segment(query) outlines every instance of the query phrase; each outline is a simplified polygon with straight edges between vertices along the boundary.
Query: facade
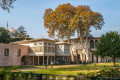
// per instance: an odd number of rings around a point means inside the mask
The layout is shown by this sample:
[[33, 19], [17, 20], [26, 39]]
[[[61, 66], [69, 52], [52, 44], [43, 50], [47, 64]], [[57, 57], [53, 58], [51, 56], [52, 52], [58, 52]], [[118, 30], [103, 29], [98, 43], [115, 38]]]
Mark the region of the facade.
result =
[[[24, 65], [40, 65], [51, 64], [51, 62], [54, 62], [54, 64], [62, 64], [63, 62], [66, 63], [70, 63], [70, 44], [66, 43], [57, 42], [54, 40], [53, 40], [42, 38], [38, 39], [28, 40], [20, 41], [11, 43], [9, 44], [19, 45], [28, 46], [29, 48], [28, 57], [24, 57], [28, 59], [26, 60], [30, 60]], [[61, 47], [57, 48], [59, 47], [57, 46], [62, 46], [62, 49]], [[25, 60], [24, 62], [26, 62]]]
[[[108, 62], [108, 60], [111, 59], [107, 57], [103, 58], [99, 57], [101, 56], [95, 57], [97, 56], [93, 55], [93, 51], [96, 49], [96, 45], [94, 45], [100, 41], [100, 38], [98, 37], [94, 38], [96, 37], [90, 37], [92, 38], [88, 38], [88, 47], [87, 45], [88, 49], [88, 53], [86, 55], [84, 50], [80, 48], [80, 39], [79, 38], [71, 39], [70, 42], [72, 45], [70, 47], [71, 56], [71, 60], [74, 62], [91, 62], [95, 63], [102, 62]], [[85, 41], [85, 40], [84, 38], [83, 41], [83, 45]]]
[[[48, 65], [52, 63], [53, 62], [55, 64], [69, 64], [71, 62], [92, 62], [96, 63], [101, 62], [108, 62], [110, 58], [106, 57], [105, 58], [101, 58], [100, 56], [97, 57], [93, 55], [93, 52], [96, 48], [95, 44], [98, 42], [99, 42], [100, 38], [89, 38], [88, 41], [89, 42], [87, 48], [88, 46], [88, 53], [84, 53], [86, 52], [82, 49], [81, 48], [79, 44], [80, 44], [80, 39], [78, 38], [72, 39], [71, 38], [70, 43], [64, 42], [59, 42], [55, 40], [46, 39], [44, 38], [39, 38], [41, 39], [37, 39], [27, 40], [19, 41], [8, 44], [0, 44], [0, 66], [7, 66], [14, 65], [12, 66], [27, 65], [43, 65], [47, 64]], [[84, 43], [84, 40], [83, 41]]]
[[62, 63], [60, 64], [66, 63], [70, 63], [71, 62], [71, 58], [70, 55], [71, 57], [70, 52], [70, 46], [71, 44], [64, 42], [58, 42], [54, 43], [56, 44], [56, 55], [55, 53], [56, 57], [56, 63]]
[[27, 40], [16, 42], [10, 43], [13, 44], [22, 45], [30, 47], [29, 48], [29, 55], [28, 53], [29, 57], [29, 61], [27, 65], [39, 65], [50, 64], [50, 63], [55, 61], [55, 41], [53, 40], [47, 39], [41, 38], [43, 39], [39, 39]]
[[24, 62], [22, 62], [23, 56], [28, 56], [28, 47], [27, 46], [15, 45], [6, 44], [0, 43], [0, 66], [12, 66], [10, 65], [15, 66], [16, 66], [24, 64]]

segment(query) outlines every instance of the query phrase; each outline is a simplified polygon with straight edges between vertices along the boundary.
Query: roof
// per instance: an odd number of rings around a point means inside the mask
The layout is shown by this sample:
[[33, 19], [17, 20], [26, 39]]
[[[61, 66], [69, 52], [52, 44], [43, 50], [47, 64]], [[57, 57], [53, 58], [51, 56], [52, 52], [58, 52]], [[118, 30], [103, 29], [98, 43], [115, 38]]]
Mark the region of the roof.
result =
[[65, 42], [57, 42], [54, 44], [62, 44], [71, 45], [71, 43]]
[[10, 29], [9, 30], [10, 33], [15, 33], [17, 31], [13, 28], [12, 28]]
[[26, 40], [19, 41], [10, 43], [11, 44], [20, 44], [33, 42], [40, 41], [46, 41], [55, 42], [57, 41], [53, 40], [42, 38], [40, 38], [38, 39]]
[[[102, 37], [89, 37], [91, 38], [87, 38], [89, 39], [100, 39]], [[81, 38], [72, 38], [74, 39], [69, 39], [72, 40], [77, 40]], [[67, 40], [62, 41], [65, 42], [67, 42]], [[82, 38], [85, 39], [86, 39], [86, 38]]]
[[[21, 45], [13, 44], [1, 43], [0, 44], [1, 45], [5, 45], [9, 46], [7, 45], [16, 46], [24, 46], [26, 45]], [[27, 47], [28, 47], [28, 46], [27, 45]]]

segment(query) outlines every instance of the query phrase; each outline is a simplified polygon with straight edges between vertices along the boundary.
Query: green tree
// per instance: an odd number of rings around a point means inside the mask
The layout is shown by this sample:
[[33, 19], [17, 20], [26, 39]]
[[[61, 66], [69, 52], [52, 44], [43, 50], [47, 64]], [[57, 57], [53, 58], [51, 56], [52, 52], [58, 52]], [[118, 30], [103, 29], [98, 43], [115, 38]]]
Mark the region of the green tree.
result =
[[4, 27], [0, 27], [0, 43], [9, 43], [11, 40], [10, 35], [9, 37], [8, 32]]
[[17, 30], [16, 34], [18, 38], [25, 38], [27, 33], [27, 32], [23, 26], [20, 26]]
[[13, 4], [12, 6], [13, 2], [17, 1], [15, 0], [0, 0], [0, 5], [2, 9], [7, 11], [10, 12], [10, 8], [13, 8]]
[[114, 31], [110, 31], [112, 32], [109, 32], [101, 36], [100, 43], [99, 41], [96, 45], [96, 51], [93, 53], [98, 56], [99, 54], [102, 58], [103, 57], [107, 56], [112, 58], [114, 63], [114, 67], [115, 65], [115, 59], [116, 57], [120, 57], [120, 34], [119, 36], [118, 32]]

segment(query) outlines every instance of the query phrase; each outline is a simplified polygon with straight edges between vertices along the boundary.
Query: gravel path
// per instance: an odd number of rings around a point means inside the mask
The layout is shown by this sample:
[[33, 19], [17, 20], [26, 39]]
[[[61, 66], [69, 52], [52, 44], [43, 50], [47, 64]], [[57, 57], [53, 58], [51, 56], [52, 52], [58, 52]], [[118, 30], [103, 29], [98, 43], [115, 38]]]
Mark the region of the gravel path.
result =
[[[40, 67], [38, 68], [30, 68], [20, 69], [16, 69], [16, 71], [30, 71], [42, 69], [46, 69], [45, 67]], [[52, 67], [54, 68], [59, 68], [70, 67], [82, 65], [83, 64], [75, 64], [73, 65], [62, 65], [56, 66], [56, 65]], [[47, 69], [48, 69], [52, 68], [50, 67], [52, 66], [48, 66]]]

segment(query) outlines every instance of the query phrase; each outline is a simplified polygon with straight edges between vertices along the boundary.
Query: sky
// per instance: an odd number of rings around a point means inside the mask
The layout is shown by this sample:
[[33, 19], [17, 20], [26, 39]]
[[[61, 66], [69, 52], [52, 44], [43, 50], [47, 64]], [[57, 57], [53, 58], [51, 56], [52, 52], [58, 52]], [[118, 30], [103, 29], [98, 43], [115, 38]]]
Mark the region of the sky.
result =
[[[120, 34], [120, 0], [17, 0], [17, 1], [13, 3], [14, 8], [12, 9], [10, 9], [10, 13], [7, 13], [9, 12], [2, 10], [0, 7], [0, 27], [5, 27], [6, 29], [7, 22], [8, 20], [9, 29], [12, 28], [17, 29], [20, 25], [24, 26], [27, 31], [27, 34], [31, 36], [29, 37], [36, 38], [40, 38], [41, 36], [41, 35], [45, 38], [49, 38], [47, 33], [47, 29], [44, 28], [44, 22], [43, 18], [45, 10], [46, 9], [50, 8], [54, 10], [57, 6], [61, 4], [70, 3], [72, 5], [77, 7], [79, 5], [86, 5], [90, 6], [91, 10], [97, 12], [101, 13], [103, 16], [105, 24], [103, 25], [101, 30], [95, 30], [92, 26], [91, 30], [92, 30], [91, 34], [95, 37], [99, 37], [107, 32], [112, 31], [118, 31]], [[76, 34], [73, 38], [77, 37]]]

